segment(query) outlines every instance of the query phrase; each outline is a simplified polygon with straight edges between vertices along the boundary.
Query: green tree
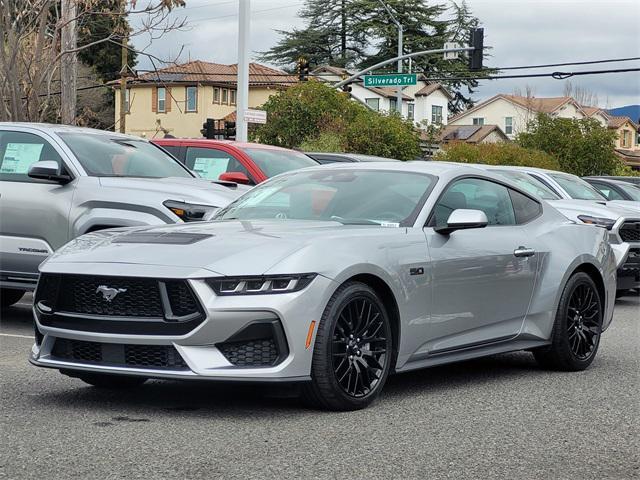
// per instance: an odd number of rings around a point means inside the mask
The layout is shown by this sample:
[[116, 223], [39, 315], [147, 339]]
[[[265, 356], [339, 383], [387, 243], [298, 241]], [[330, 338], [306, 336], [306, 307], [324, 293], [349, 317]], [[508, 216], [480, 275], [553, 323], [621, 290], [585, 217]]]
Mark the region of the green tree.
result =
[[616, 156], [614, 148], [615, 143], [615, 132], [602, 125], [594, 119], [574, 119], [554, 117], [544, 114], [539, 114], [528, 126], [527, 131], [519, 134], [516, 142], [523, 147], [541, 150], [551, 155], [558, 160], [561, 170], [580, 176], [613, 174], [621, 168], [622, 161]]
[[299, 84], [270, 97], [262, 108], [267, 111], [268, 122], [255, 130], [254, 139], [264, 143], [291, 148], [302, 148], [306, 150], [339, 151], [384, 156], [406, 160], [411, 160], [420, 157], [419, 138], [412, 124], [396, 115], [387, 115], [372, 111], [365, 107], [352, 101], [344, 94], [320, 82], [311, 81]]
[[560, 170], [560, 166], [557, 160], [552, 156], [540, 150], [529, 148], [525, 148], [511, 142], [505, 142], [478, 144], [471, 144], [460, 141], [451, 143], [447, 145], [435, 155], [434, 160], [439, 161], [445, 161], [462, 163], [495, 165], [516, 166], [525, 166], [549, 169], [554, 170]]
[[[313, 65], [327, 64], [356, 68], [367, 67], [397, 55], [397, 28], [379, 0], [306, 0], [305, 6], [299, 15], [305, 20], [305, 28], [278, 32], [283, 36], [276, 46], [262, 54], [262, 59], [282, 66], [292, 70], [298, 57], [304, 57]], [[469, 29], [478, 26], [478, 19], [474, 17], [464, 0], [460, 4], [452, 3], [450, 8], [440, 3], [429, 4], [421, 0], [385, 0], [393, 14], [403, 27], [403, 53], [442, 48], [445, 41], [452, 41], [467, 45]], [[441, 55], [413, 59], [413, 71], [424, 72], [427, 76], [436, 77], [446, 76], [459, 79], [443, 81], [444, 85], [451, 90], [454, 96], [448, 107], [454, 114], [472, 105], [471, 96], [478, 82], [469, 77], [466, 56], [462, 54], [458, 60], [444, 60]], [[395, 71], [397, 67], [394, 63], [383, 70]]]

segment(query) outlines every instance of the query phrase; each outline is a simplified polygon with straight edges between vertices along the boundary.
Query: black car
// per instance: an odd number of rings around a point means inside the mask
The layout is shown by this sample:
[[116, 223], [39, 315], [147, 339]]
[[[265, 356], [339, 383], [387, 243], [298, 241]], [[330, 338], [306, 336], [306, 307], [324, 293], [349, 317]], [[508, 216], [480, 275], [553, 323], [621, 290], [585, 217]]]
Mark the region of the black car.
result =
[[[595, 188], [604, 196], [609, 200], [640, 201], [640, 182], [636, 183], [630, 183], [627, 179], [640, 180], [640, 177], [584, 177], [584, 180], [591, 184]], [[624, 181], [620, 179], [625, 179]]]
[[400, 160], [390, 158], [368, 155], [349, 153], [334, 153], [312, 152], [305, 152], [305, 154], [322, 164], [345, 162], [388, 162], [386, 161], [396, 162]]

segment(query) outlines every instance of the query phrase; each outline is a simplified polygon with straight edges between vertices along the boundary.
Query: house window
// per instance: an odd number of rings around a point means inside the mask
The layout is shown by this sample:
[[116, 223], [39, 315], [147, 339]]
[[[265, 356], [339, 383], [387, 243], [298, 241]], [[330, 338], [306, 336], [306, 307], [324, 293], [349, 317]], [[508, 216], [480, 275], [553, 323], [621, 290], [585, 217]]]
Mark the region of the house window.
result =
[[480, 126], [484, 125], [484, 120], [486, 120], [482, 117], [476, 117], [472, 119], [472, 124], [475, 125], [480, 125]]
[[443, 121], [443, 107], [441, 106], [436, 105], [432, 105], [432, 116], [431, 120], [432, 124], [440, 125]]
[[621, 146], [624, 147], [630, 147], [631, 145], [631, 132], [628, 130], [624, 130], [622, 131], [621, 140]]
[[513, 117], [505, 117], [505, 128], [504, 130], [505, 134], [510, 135], [514, 134], [513, 133]]
[[222, 89], [222, 103], [224, 104], [228, 104], [228, 90], [226, 89]]
[[220, 88], [214, 87], [213, 90], [213, 103], [220, 103]]
[[393, 99], [390, 99], [390, 107], [389, 111], [392, 112], [397, 111], [397, 101], [395, 98], [391, 98]]
[[379, 111], [380, 105], [380, 99], [378, 98], [367, 98], [366, 97], [365, 102], [369, 108], [370, 107], [372, 110]]
[[197, 112], [197, 87], [193, 86], [187, 86], [186, 89], [186, 112]]
[[166, 88], [162, 87], [158, 87], [157, 90], [157, 112], [160, 113], [164, 113], [166, 110]]
[[230, 103], [233, 105], [237, 104], [236, 103], [236, 99], [237, 91], [235, 90], [230, 90]]
[[130, 89], [126, 89], [125, 92], [125, 113], [130, 113]]
[[408, 119], [409, 119], [413, 120], [415, 115], [414, 116], [415, 104], [413, 103], [409, 103], [408, 106]]

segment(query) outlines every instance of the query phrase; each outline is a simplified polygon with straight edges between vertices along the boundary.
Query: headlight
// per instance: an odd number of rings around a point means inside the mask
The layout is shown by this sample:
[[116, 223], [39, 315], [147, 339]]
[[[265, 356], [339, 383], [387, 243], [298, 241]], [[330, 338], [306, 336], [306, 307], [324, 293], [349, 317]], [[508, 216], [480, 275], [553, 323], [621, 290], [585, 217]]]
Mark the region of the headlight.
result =
[[186, 222], [209, 220], [215, 213], [219, 209], [216, 207], [205, 205], [192, 204], [179, 201], [167, 200], [162, 204], [165, 206], [181, 219]]
[[236, 277], [226, 277], [210, 278], [205, 281], [212, 287], [216, 294], [221, 296], [230, 295], [249, 295], [268, 294], [289, 293], [301, 290], [308, 286], [317, 275], [318, 274], [312, 273], [305, 274]]
[[585, 215], [579, 215], [578, 217], [583, 223], [590, 224], [602, 227], [608, 229], [606, 230], [611, 230], [614, 225], [616, 221], [612, 219], [606, 218], [602, 218]]

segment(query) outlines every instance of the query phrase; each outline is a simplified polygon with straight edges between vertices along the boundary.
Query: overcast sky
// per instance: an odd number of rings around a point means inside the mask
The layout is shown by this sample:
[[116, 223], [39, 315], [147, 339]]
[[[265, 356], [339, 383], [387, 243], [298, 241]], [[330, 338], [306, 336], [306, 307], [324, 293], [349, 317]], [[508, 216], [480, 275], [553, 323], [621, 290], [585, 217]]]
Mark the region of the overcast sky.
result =
[[[633, 57], [640, 57], [640, 0], [466, 0], [469, 6], [485, 28], [485, 46], [491, 46], [492, 59], [484, 63], [490, 66], [512, 66]], [[179, 61], [200, 60], [222, 63], [237, 63], [237, 40], [238, 0], [186, 0], [187, 7], [175, 10], [171, 18], [185, 18], [188, 26], [187, 30], [171, 32], [152, 42], [146, 51], [165, 59], [175, 59], [182, 49]], [[256, 52], [268, 49], [278, 41], [276, 30], [289, 30], [303, 25], [297, 14], [303, 4], [303, 0], [252, 0], [250, 44], [253, 58]], [[574, 77], [573, 83], [598, 95], [600, 106], [610, 108], [631, 104], [640, 104], [640, 72]], [[524, 90], [528, 84], [536, 96], [562, 96], [564, 81], [547, 78], [483, 80], [474, 95], [474, 100], [482, 100], [498, 93], [512, 93], [517, 89]], [[640, 67], [640, 61], [595, 65], [560, 67], [564, 71], [593, 70]], [[148, 45], [148, 38], [140, 37], [134, 41], [138, 48]], [[149, 61], [141, 57], [138, 68], [150, 68]]]

